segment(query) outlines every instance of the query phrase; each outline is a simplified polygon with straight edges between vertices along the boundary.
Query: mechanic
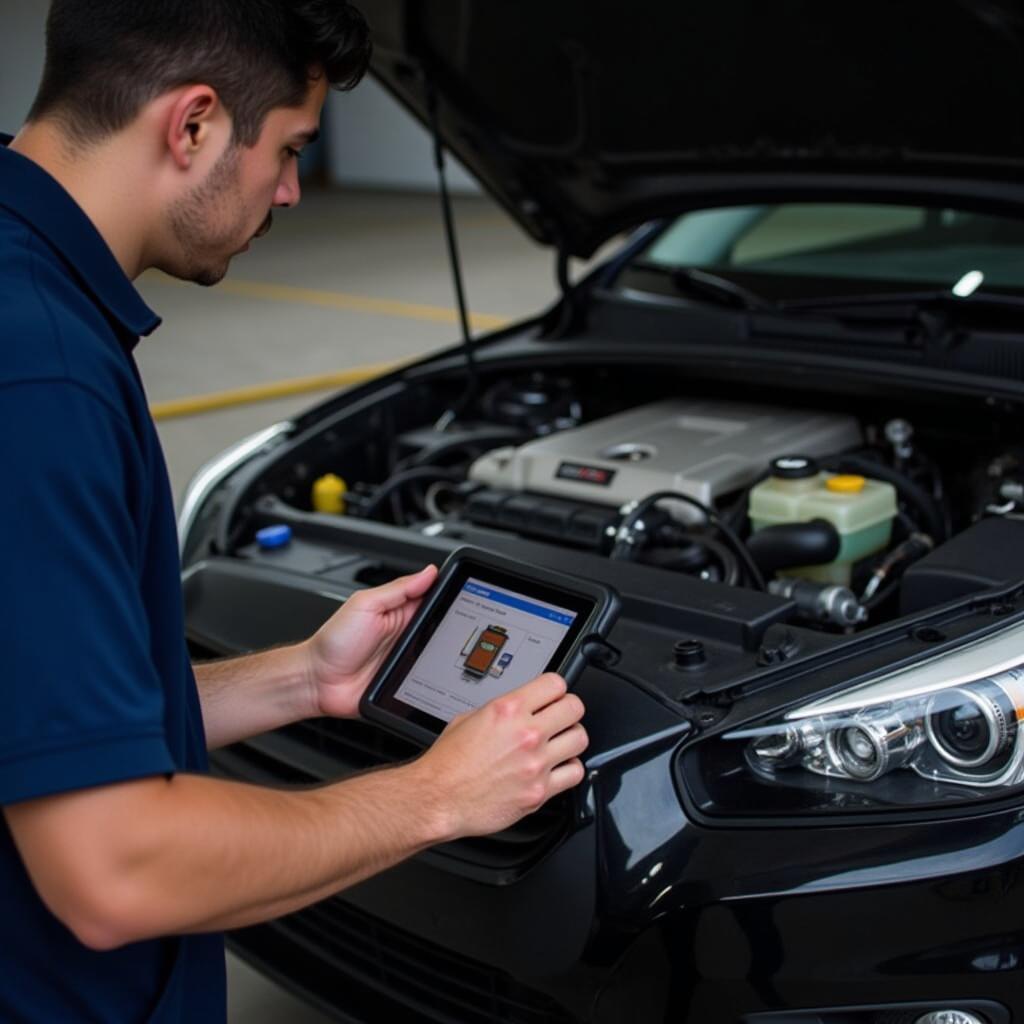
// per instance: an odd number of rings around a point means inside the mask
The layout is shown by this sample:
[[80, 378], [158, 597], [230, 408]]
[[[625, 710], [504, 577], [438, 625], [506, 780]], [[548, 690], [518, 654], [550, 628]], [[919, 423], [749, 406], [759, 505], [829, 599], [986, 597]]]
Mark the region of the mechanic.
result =
[[435, 577], [434, 568], [355, 595], [307, 642], [235, 660], [190, 667], [185, 645], [177, 544], [169, 480], [131, 351], [159, 323], [130, 282], [149, 267], [208, 286], [223, 278], [232, 257], [270, 228], [270, 209], [298, 203], [297, 153], [314, 138], [329, 84], [350, 89], [364, 73], [369, 54], [367, 24], [345, 0], [54, 0], [48, 18], [45, 74], [26, 126], [0, 153], [0, 290], [4, 319], [0, 364], [0, 532], [6, 543], [0, 634], [4, 705], [0, 721], [0, 880], [1, 1020], [206, 1023], [226, 1017], [222, 930], [264, 921], [321, 899], [440, 841], [498, 831], [582, 779], [583, 706], [551, 673], [451, 724], [430, 750], [411, 762], [312, 790], [280, 791], [208, 778], [206, 750], [312, 715], [354, 716], [361, 693]]

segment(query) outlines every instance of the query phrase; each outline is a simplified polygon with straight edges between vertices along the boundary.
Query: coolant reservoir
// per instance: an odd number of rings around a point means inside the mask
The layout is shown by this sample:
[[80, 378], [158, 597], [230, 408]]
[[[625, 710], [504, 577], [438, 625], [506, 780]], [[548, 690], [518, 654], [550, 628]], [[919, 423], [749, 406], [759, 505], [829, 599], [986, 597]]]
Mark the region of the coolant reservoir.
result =
[[857, 475], [839, 475], [821, 472], [812, 459], [800, 455], [775, 459], [772, 465], [772, 476], [752, 488], [749, 497], [749, 514], [753, 531], [769, 526], [824, 519], [833, 524], [840, 536], [841, 544], [838, 558], [829, 564], [786, 569], [783, 574], [816, 581], [849, 586], [852, 566], [861, 559], [886, 547], [890, 540], [893, 520], [898, 511], [895, 487], [888, 483]]

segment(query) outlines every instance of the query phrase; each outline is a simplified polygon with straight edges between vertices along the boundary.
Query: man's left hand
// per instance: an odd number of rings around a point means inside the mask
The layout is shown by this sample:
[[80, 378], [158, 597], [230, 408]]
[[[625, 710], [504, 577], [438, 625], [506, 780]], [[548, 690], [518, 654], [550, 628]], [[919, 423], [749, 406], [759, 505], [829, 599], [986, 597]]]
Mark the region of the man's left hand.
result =
[[437, 568], [431, 564], [415, 575], [401, 577], [381, 586], [356, 592], [306, 643], [315, 713], [326, 716], [353, 717], [357, 716], [360, 698], [419, 605], [422, 597], [436, 579]]

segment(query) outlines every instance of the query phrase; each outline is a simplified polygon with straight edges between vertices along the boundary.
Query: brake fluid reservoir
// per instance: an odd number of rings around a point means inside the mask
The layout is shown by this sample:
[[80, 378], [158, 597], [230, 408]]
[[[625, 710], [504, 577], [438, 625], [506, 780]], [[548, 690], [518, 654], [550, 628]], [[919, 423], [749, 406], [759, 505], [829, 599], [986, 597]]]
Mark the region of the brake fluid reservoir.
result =
[[772, 476], [752, 488], [749, 498], [749, 516], [754, 531], [773, 525], [803, 522], [820, 518], [831, 522], [840, 536], [840, 551], [835, 561], [823, 565], [792, 568], [784, 571], [784, 575], [849, 586], [852, 566], [861, 559], [886, 547], [890, 540], [893, 520], [898, 512], [895, 488], [891, 484], [861, 476], [832, 474], [819, 471], [813, 460], [802, 456], [778, 458], [772, 463]]

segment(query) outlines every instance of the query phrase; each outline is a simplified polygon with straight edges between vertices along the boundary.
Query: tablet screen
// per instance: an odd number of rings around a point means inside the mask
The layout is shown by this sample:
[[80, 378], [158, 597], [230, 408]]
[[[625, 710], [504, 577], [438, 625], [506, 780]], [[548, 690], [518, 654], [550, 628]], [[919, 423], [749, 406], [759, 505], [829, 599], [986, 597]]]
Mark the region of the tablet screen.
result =
[[445, 722], [527, 682], [546, 670], [579, 616], [579, 611], [470, 575], [461, 585], [434, 631], [394, 693], [394, 699]]
[[560, 672], [570, 684], [584, 667], [578, 647], [585, 636], [609, 629], [618, 609], [618, 598], [608, 587], [545, 569], [523, 565], [489, 552], [460, 548], [447, 559], [434, 586], [362, 699], [361, 709], [365, 716], [419, 742], [430, 743], [454, 717], [476, 709], [550, 671]]

